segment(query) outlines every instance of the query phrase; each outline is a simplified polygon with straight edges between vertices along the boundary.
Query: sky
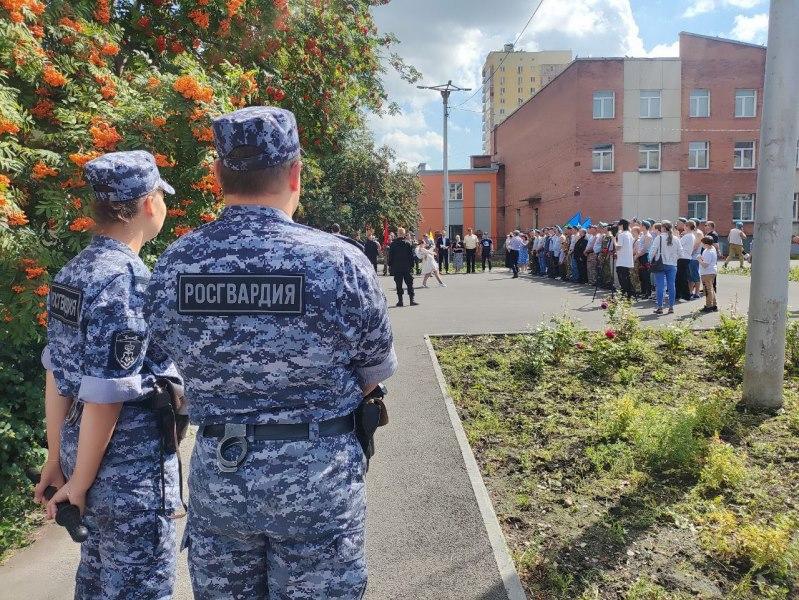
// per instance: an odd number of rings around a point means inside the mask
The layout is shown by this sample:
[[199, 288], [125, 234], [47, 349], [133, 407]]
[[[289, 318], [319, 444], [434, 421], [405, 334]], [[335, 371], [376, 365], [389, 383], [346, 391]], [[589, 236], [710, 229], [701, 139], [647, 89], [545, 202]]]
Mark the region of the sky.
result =
[[[449, 127], [449, 168], [468, 168], [470, 155], [482, 153], [481, 93], [479, 89], [482, 66], [488, 52], [516, 40], [540, 0], [497, 0], [492, 3], [481, 0], [393, 0], [372, 10], [380, 31], [394, 33], [401, 42], [391, 49], [422, 72], [423, 77], [419, 84], [434, 85], [449, 81], [477, 92], [452, 94]], [[543, 0], [533, 19], [516, 45], [517, 50], [571, 50], [575, 56], [678, 56], [678, 35], [680, 31], [723, 37], [758, 44], [766, 44], [768, 23], [768, 0]], [[368, 121], [377, 142], [393, 148], [399, 159], [414, 167], [423, 162], [435, 170], [442, 167], [443, 125], [441, 94], [403, 82], [392, 68], [387, 66], [384, 80], [390, 99], [399, 105], [401, 114], [369, 117]]]

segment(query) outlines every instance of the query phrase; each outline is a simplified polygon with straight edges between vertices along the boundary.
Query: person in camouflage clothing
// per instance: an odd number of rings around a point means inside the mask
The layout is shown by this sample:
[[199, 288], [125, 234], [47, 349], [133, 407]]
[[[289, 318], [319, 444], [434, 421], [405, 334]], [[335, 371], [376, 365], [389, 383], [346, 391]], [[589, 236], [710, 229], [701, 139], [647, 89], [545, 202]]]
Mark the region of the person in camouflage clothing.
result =
[[98, 232], [87, 247], [73, 259], [54, 277], [48, 300], [48, 342], [42, 357], [46, 375], [46, 402], [48, 458], [34, 496], [42, 503], [46, 486], [60, 487], [46, 508], [52, 518], [57, 502], [68, 501], [80, 507], [90, 537], [82, 545], [76, 580], [75, 599], [161, 600], [171, 598], [176, 563], [175, 514], [183, 511], [179, 493], [178, 459], [175, 453], [164, 456], [154, 412], [140, 405], [140, 399], [153, 391], [157, 378], [164, 378], [179, 386], [182, 380], [165, 354], [150, 341], [143, 313], [144, 292], [150, 273], [137, 254], [143, 244], [158, 235], [167, 212], [162, 193], [175, 191], [161, 179], [153, 156], [144, 151], [109, 153], [86, 164], [86, 178], [94, 190]]
[[191, 422], [199, 426], [189, 477], [189, 518], [184, 539], [196, 599], [361, 599], [366, 587], [364, 453], [354, 431], [353, 413], [367, 393], [397, 369], [385, 299], [372, 265], [362, 251], [334, 236], [291, 221], [300, 197], [302, 166], [296, 120], [291, 112], [273, 107], [249, 107], [217, 118], [213, 123], [218, 159], [213, 165], [227, 204], [218, 219], [180, 238], [160, 257], [148, 288], [150, 333], [168, 351], [184, 378]]

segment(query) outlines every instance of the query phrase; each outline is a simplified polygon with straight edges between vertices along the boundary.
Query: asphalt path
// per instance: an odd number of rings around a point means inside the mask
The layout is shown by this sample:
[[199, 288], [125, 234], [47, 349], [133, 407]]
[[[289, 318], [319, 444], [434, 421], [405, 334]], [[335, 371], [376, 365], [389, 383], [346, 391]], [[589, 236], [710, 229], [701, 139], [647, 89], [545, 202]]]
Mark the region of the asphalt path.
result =
[[[429, 289], [416, 289], [417, 307], [396, 308], [391, 278], [381, 278], [387, 292], [400, 369], [388, 383], [390, 424], [378, 432], [377, 452], [368, 475], [368, 528], [367, 549], [370, 572], [367, 599], [506, 599], [494, 557], [424, 341], [424, 335], [525, 331], [548, 317], [565, 312], [594, 328], [605, 324], [599, 300], [592, 301], [593, 289], [525, 276], [513, 280], [503, 267], [492, 272], [444, 276], [447, 288], [439, 288], [433, 279]], [[34, 543], [14, 555], [0, 567], [0, 597], [31, 600], [70, 600], [74, 594], [73, 578], [80, 551], [59, 526], [47, 525], [40, 530]], [[654, 316], [651, 302], [636, 305], [646, 325], [659, 326], [696, 319], [695, 327], [709, 327], [718, 322], [718, 314], [698, 314], [702, 300], [679, 304], [674, 315]], [[723, 310], [734, 306], [739, 313], [746, 313], [749, 295], [749, 277], [719, 276], [719, 305]], [[175, 599], [186, 600], [192, 597], [184, 553], [180, 556]], [[799, 310], [799, 284], [790, 283], [789, 310]], [[187, 464], [192, 442], [190, 438], [182, 445]]]

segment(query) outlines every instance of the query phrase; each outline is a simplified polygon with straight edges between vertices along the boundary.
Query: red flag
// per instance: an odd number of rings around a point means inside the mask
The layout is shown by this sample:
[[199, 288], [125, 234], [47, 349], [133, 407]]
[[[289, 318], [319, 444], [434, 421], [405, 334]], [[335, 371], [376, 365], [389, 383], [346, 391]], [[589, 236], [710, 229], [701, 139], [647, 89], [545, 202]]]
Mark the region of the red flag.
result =
[[383, 236], [383, 245], [384, 247], [388, 245], [390, 240], [389, 233], [389, 229], [387, 219], [384, 219]]

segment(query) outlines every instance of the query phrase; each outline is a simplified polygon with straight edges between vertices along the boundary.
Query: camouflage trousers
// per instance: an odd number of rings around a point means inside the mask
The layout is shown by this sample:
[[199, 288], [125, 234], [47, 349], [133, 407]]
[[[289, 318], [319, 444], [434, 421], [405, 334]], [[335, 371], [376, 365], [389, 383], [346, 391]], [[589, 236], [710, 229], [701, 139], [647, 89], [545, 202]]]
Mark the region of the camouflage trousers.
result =
[[187, 549], [195, 600], [280, 600], [329, 599], [359, 600], [366, 590], [367, 572], [364, 550], [364, 535], [366, 498], [364, 481], [365, 457], [354, 433], [293, 442], [261, 441], [249, 442], [248, 454], [235, 473], [219, 472], [216, 455], [217, 439], [198, 436], [191, 460], [189, 521], [182, 546]]
[[[81, 557], [76, 576], [75, 600], [167, 600], [172, 598], [177, 553], [175, 521], [168, 516], [180, 510], [177, 458], [174, 454], [164, 457], [165, 512], [162, 507], [160, 450], [155, 419], [152, 412], [127, 406], [121, 412], [94, 483], [87, 493], [87, 508], [82, 520], [90, 535], [81, 546]], [[65, 423], [61, 432], [60, 460], [64, 476], [70, 478], [75, 468], [80, 427], [79, 421]]]
[[75, 600], [168, 600], [172, 598], [176, 561], [176, 538], [175, 521], [155, 511], [147, 511], [118, 516], [85, 514], [82, 521], [89, 531], [89, 537], [81, 546], [81, 558], [76, 577]]

